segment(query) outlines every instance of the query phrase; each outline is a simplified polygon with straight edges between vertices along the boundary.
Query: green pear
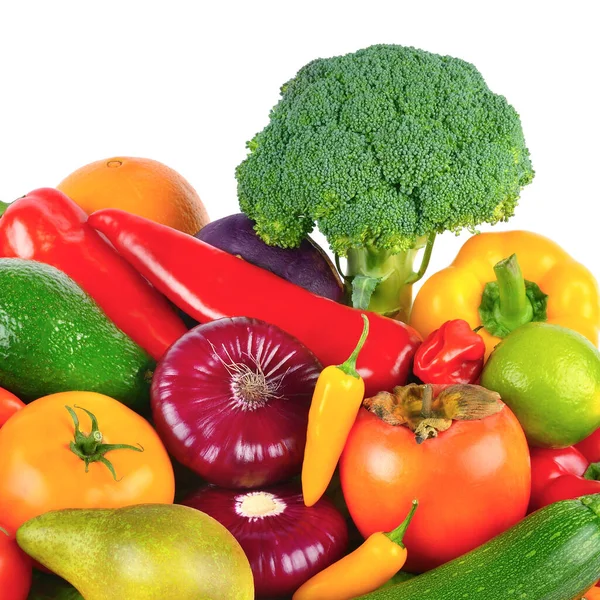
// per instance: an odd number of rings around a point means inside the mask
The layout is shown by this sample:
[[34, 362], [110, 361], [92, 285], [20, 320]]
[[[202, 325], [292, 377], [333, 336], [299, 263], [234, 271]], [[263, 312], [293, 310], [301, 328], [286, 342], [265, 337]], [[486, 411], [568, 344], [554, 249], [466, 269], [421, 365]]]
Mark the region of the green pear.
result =
[[37, 561], [72, 584], [86, 600], [252, 600], [254, 596], [253, 578], [249, 563], [241, 547], [232, 535], [218, 522], [200, 511], [182, 505], [144, 504], [117, 509], [70, 509], [48, 512], [25, 523], [17, 531], [17, 541], [21, 548]]

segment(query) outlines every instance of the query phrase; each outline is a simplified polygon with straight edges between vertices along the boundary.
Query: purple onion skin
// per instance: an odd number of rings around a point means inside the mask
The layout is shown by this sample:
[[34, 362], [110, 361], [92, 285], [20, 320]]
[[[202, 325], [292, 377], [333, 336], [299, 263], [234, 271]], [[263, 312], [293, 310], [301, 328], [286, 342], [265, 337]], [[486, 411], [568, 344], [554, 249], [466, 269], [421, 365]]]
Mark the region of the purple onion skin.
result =
[[[280, 486], [247, 492], [218, 489], [211, 486], [199, 490], [186, 497], [182, 503], [197, 509], [213, 517], [232, 533], [241, 545], [249, 560], [254, 577], [256, 598], [264, 600], [291, 596], [304, 582], [343, 556], [347, 550], [348, 532], [344, 518], [327, 498], [323, 498], [309, 509], [304, 504], [301, 489], [298, 484], [287, 484]], [[263, 492], [272, 494], [287, 506], [279, 515], [249, 518], [241, 515], [241, 497]]]
[[194, 236], [199, 239], [228, 253], [239, 256], [248, 262], [270, 271], [286, 280], [317, 294], [337, 302], [342, 302], [344, 292], [342, 283], [333, 264], [326, 254], [311, 238], [306, 238], [297, 249], [285, 249], [268, 245], [260, 239], [254, 230], [254, 223], [242, 212], [213, 221], [205, 226]]
[[[249, 488], [276, 483], [300, 474], [306, 438], [308, 413], [316, 381], [322, 368], [316, 357], [295, 338], [273, 325], [243, 316], [217, 320], [194, 328], [172, 345], [160, 361], [153, 377], [151, 400], [154, 424], [166, 448], [175, 459], [210, 483], [231, 488]], [[235, 373], [232, 362], [256, 373], [259, 364], [271, 389], [271, 397], [259, 396], [242, 392], [241, 376]]]

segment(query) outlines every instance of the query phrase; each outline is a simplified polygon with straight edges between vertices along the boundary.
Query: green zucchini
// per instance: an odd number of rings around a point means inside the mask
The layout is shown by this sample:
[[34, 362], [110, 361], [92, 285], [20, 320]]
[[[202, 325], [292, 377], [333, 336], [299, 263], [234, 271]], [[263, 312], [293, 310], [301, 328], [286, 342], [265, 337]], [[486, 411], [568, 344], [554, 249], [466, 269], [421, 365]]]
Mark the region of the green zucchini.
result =
[[538, 510], [507, 531], [463, 556], [405, 582], [379, 589], [360, 598], [368, 600], [577, 600], [600, 578], [600, 493], [575, 499], [558, 502]]

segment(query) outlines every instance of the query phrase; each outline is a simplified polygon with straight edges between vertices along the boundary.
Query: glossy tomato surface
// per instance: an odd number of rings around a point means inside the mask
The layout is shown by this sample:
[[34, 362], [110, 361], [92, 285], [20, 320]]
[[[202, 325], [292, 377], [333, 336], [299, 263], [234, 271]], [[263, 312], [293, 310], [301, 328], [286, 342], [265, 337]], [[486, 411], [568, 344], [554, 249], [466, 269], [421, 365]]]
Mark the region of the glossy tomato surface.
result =
[[531, 479], [529, 452], [524, 432], [510, 409], [505, 405], [499, 413], [478, 421], [454, 421], [450, 429], [420, 444], [416, 443], [414, 435], [407, 427], [389, 425], [363, 407], [352, 430], [340, 462], [340, 472], [343, 492], [352, 518], [364, 537], [378, 531], [390, 531], [400, 524], [410, 509], [413, 499], [419, 500], [419, 506], [404, 539], [408, 550], [407, 572], [420, 572], [433, 568], [474, 548], [515, 524], [525, 516], [529, 499]]
[[7, 534], [0, 525], [0, 598], [3, 600], [26, 600], [31, 586], [32, 574], [32, 568], [31, 561], [27, 555], [19, 548], [15, 539]]
[[[120, 402], [100, 394], [89, 392], [65, 392], [51, 395], [35, 400], [10, 418], [0, 431], [0, 512], [3, 526], [13, 534], [22, 523], [47, 511], [68, 508], [113, 508], [142, 503], [172, 503], [174, 495], [174, 479], [172, 465], [165, 449], [157, 434], [149, 423]], [[128, 444], [144, 450], [116, 449], [106, 453], [105, 457], [114, 467], [116, 479], [102, 462], [91, 462], [87, 473], [84, 461], [68, 447], [76, 434], [74, 422], [65, 406], [73, 408], [79, 420], [82, 433], [87, 434], [91, 431], [91, 419], [82, 409], [86, 409], [95, 415], [105, 444]]]

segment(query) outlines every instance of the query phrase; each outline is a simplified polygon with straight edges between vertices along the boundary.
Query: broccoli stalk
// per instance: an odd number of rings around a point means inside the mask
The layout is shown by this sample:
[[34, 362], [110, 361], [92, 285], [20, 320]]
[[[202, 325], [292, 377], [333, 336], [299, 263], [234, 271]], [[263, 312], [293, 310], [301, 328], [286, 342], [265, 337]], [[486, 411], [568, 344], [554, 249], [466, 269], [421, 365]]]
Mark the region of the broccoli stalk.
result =
[[[348, 298], [356, 307], [406, 319], [412, 303], [411, 285], [425, 272], [435, 236], [446, 231], [474, 230], [478, 225], [508, 220], [513, 214], [522, 188], [535, 177], [517, 113], [504, 98], [491, 92], [476, 67], [459, 59], [395, 45], [376, 45], [351, 54], [310, 62], [281, 88], [281, 99], [271, 112], [269, 124], [248, 143], [249, 155], [236, 169], [240, 207], [255, 223], [256, 232], [268, 244], [293, 249], [318, 225], [335, 256], [345, 258]], [[420, 248], [425, 252], [419, 269], [413, 264]]]
[[[373, 247], [355, 248], [349, 250], [346, 257], [347, 265], [345, 278], [347, 282], [346, 291], [353, 307], [361, 309], [369, 309], [381, 314], [393, 316], [403, 321], [407, 321], [412, 303], [412, 285], [422, 278], [428, 266], [436, 234], [431, 234], [428, 238], [418, 240], [414, 247], [404, 251], [392, 253], [388, 250], [379, 250]], [[414, 266], [417, 254], [424, 247], [424, 251], [419, 268], [416, 272]]]

